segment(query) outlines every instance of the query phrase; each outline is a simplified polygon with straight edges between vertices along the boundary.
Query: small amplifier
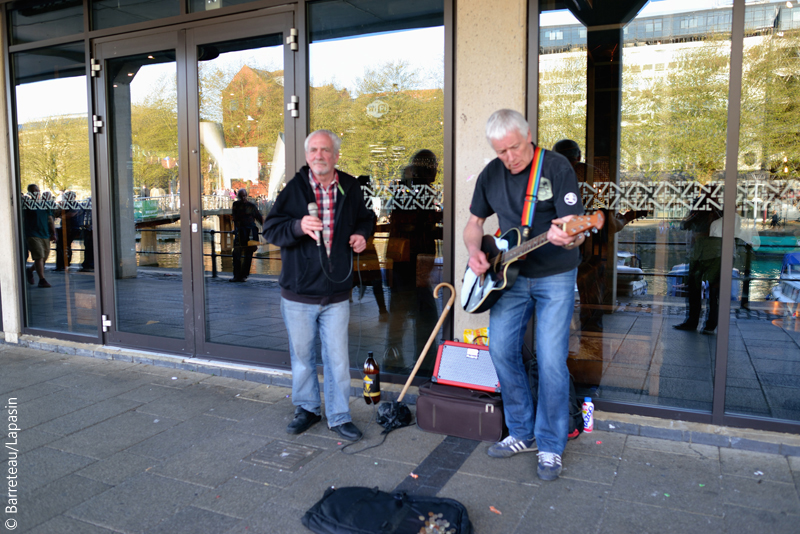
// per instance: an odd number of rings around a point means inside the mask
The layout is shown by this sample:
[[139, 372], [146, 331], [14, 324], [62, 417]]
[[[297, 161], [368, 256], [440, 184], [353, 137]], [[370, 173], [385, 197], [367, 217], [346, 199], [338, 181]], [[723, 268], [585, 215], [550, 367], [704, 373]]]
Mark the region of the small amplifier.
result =
[[500, 385], [490, 356], [488, 347], [451, 341], [446, 341], [439, 346], [432, 378], [432, 382], [490, 392], [500, 392]]

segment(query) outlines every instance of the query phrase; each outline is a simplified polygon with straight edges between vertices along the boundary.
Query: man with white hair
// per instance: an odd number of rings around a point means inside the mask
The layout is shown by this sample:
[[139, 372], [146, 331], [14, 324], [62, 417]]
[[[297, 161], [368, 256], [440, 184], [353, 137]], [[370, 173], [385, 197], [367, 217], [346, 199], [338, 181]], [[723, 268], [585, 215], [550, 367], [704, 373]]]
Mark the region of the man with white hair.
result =
[[361, 431], [352, 423], [349, 405], [350, 382], [348, 341], [349, 299], [352, 287], [353, 253], [362, 253], [373, 230], [374, 214], [365, 205], [359, 182], [352, 176], [336, 169], [341, 141], [336, 134], [328, 130], [317, 130], [309, 135], [305, 142], [306, 166], [302, 167], [279, 194], [264, 224], [263, 234], [270, 243], [281, 247], [282, 268], [279, 283], [281, 287], [281, 309], [289, 337], [292, 372], [292, 402], [296, 406], [294, 419], [287, 427], [288, 434], [300, 434], [321, 420], [321, 402], [316, 367], [317, 352], [316, 339], [320, 339], [324, 377], [325, 411], [329, 428], [345, 440], [356, 441], [362, 437]]
[[[493, 214], [497, 215], [501, 233], [525, 224], [522, 219], [529, 184], [534, 211], [529, 238], [546, 233], [549, 242], [527, 254], [527, 258], [519, 260], [519, 274], [514, 284], [502, 294], [490, 311], [490, 353], [502, 390], [505, 420], [510, 436], [489, 448], [488, 455], [503, 459], [524, 452], [538, 452], [537, 476], [544, 480], [555, 480], [561, 473], [561, 459], [568, 435], [569, 400], [569, 372], [567, 366], [569, 327], [574, 305], [574, 289], [580, 256], [577, 247], [583, 240], [581, 235], [577, 240], [559, 227], [583, 211], [577, 180], [569, 161], [561, 155], [550, 151], [539, 153], [533, 143], [528, 123], [519, 112], [505, 109], [493, 113], [486, 124], [486, 137], [498, 157], [487, 164], [477, 179], [470, 209], [471, 215], [462, 234], [469, 253], [469, 266], [477, 276], [491, 268], [486, 255], [481, 249], [485, 220]], [[529, 381], [522, 358], [522, 345], [527, 323], [536, 312], [535, 349], [539, 375], [537, 407], [534, 413]]]

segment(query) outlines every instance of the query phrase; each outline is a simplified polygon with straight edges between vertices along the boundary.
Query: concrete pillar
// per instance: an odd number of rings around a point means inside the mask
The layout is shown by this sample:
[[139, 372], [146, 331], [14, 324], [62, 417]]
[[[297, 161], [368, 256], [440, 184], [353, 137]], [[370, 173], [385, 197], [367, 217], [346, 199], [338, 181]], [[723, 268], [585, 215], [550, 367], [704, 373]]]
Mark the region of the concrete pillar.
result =
[[[10, 146], [11, 138], [8, 126], [8, 120], [6, 90], [0, 96], [0, 200], [0, 225], [7, 230], [0, 233], [0, 297], [2, 301], [2, 326], [6, 342], [17, 343], [21, 332], [22, 318], [20, 312], [20, 255], [15, 241], [16, 233], [11, 230], [17, 227], [16, 217], [20, 196], [17, 189], [12, 182], [12, 162], [10, 156]], [[0, 87], [5, 87], [6, 82], [5, 75], [5, 50], [0, 50]], [[5, 49], [5, 39], [1, 38], [0, 47]], [[0, 37], [4, 37], [6, 31], [0, 31]]]
[[140, 231], [140, 243], [139, 266], [158, 266], [158, 255], [154, 253], [158, 251], [158, 244], [156, 228], [142, 228]]
[[[468, 258], [462, 238], [463, 229], [469, 217], [469, 209], [476, 178], [486, 164], [496, 156], [485, 137], [485, 124], [491, 113], [502, 108], [509, 108], [525, 113], [526, 102], [527, 50], [527, 0], [521, 0], [458, 0], [456, 17], [454, 129], [455, 127], [454, 212], [455, 255], [454, 259], [455, 285], [460, 297], [460, 283]], [[455, 307], [454, 337], [462, 339], [464, 329], [488, 326], [489, 312], [477, 315], [465, 313], [458, 302]], [[497, 227], [496, 217], [491, 217], [485, 226], [486, 233], [493, 232]]]

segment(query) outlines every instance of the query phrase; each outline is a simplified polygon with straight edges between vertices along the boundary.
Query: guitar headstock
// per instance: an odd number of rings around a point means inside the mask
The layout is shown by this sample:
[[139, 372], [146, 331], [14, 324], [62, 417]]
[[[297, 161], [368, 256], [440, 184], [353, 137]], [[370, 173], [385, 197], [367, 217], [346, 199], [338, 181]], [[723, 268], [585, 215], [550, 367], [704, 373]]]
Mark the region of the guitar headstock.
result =
[[590, 215], [576, 216], [564, 225], [564, 231], [573, 236], [582, 233], [587, 233], [590, 231], [596, 231], [602, 229], [605, 219], [603, 212], [599, 210]]

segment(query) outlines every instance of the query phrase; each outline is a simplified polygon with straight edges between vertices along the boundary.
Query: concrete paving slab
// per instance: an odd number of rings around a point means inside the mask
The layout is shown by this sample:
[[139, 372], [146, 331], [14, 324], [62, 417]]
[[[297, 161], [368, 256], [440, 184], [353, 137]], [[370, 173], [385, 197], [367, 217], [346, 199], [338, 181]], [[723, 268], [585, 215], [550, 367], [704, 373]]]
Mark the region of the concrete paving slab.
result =
[[703, 459], [719, 460], [719, 448], [714, 446], [684, 442], [678, 442], [654, 439], [637, 436], [628, 436], [626, 443], [626, 449], [639, 449], [644, 451], [661, 452], [686, 456], [694, 458]]
[[244, 519], [282, 490], [280, 487], [270, 485], [266, 483], [258, 483], [240, 478], [235, 478], [207, 491], [192, 502], [192, 506], [232, 517]]
[[217, 534], [228, 530], [241, 521], [237, 518], [190, 506], [181, 510], [173, 516], [164, 519], [156, 525], [146, 531], [146, 534]]
[[677, 509], [659, 505], [651, 505], [624, 500], [610, 499], [608, 503], [598, 530], [598, 534], [635, 534], [669, 532], [679, 532], [683, 534], [703, 534], [737, 531], [725, 531], [723, 518], [720, 516], [688, 512], [682, 509]]
[[113, 397], [99, 402], [45, 423], [41, 424], [38, 428], [47, 432], [64, 436], [68, 435], [88, 427], [125, 412], [132, 410], [141, 405], [139, 402]]
[[91, 399], [97, 401], [124, 393], [148, 382], [149, 377], [144, 374], [126, 370], [101, 375], [89, 374], [80, 369], [80, 371], [49, 381], [64, 388], [64, 390], [77, 397]]
[[[725, 475], [735, 475], [749, 478], [754, 476], [758, 476], [764, 480], [793, 484], [792, 470], [786, 457], [775, 454], [760, 453], [733, 449], [720, 449], [720, 459], [721, 473]], [[761, 473], [761, 475], [753, 475], [757, 472]]]
[[30, 428], [55, 419], [64, 415], [81, 409], [94, 403], [91, 400], [83, 398], [78, 398], [63, 390], [61, 390], [45, 397], [40, 397], [30, 402], [25, 402], [20, 399], [17, 401], [20, 414], [24, 413], [26, 427]]
[[234, 396], [233, 398], [224, 402], [217, 404], [203, 414], [233, 421], [242, 421], [257, 414], [264, 409], [263, 405], [257, 402], [250, 402], [241, 399], [241, 397]]
[[71, 518], [61, 515], [59, 515], [50, 520], [35, 527], [27, 532], [30, 534], [52, 534], [56, 533], [61, 534], [114, 534], [114, 531]]
[[[4, 393], [1, 395], [6, 399], [12, 397], [19, 399], [23, 399], [27, 402], [35, 400], [41, 397], [45, 397], [52, 394], [63, 390], [63, 388], [51, 382], [40, 382], [18, 389], [14, 389]], [[6, 366], [4, 362], [3, 367], [4, 373], [6, 370]]]
[[138, 443], [126, 450], [137, 455], [158, 460], [163, 460], [188, 449], [207, 439], [223, 434], [231, 428], [233, 422], [227, 420], [201, 415], [178, 424], [156, 435]]
[[[515, 532], [522, 534], [531, 531], [531, 526], [536, 525], [537, 532], [594, 532], [595, 525], [602, 523], [605, 508], [609, 499], [610, 489], [607, 485], [568, 479], [560, 479], [551, 483], [540, 481], [540, 485], [533, 494], [532, 500], [523, 518]], [[581, 513], [576, 514], [571, 513], [572, 503], [578, 499], [581, 503]], [[503, 510], [503, 505], [496, 505], [499, 509]]]
[[196, 384], [188, 387], [183, 390], [171, 390], [169, 393], [139, 407], [136, 412], [148, 414], [158, 417], [164, 417], [181, 420], [186, 420], [203, 413], [234, 398], [234, 394], [230, 389], [212, 386], [208, 387]]
[[123, 451], [101, 460], [99, 460], [76, 472], [81, 476], [99, 481], [112, 486], [118, 485], [130, 478], [150, 470], [161, 462], [151, 458], [147, 458], [127, 451]]
[[725, 503], [744, 507], [800, 516], [800, 500], [795, 484], [790, 484], [765, 480], [761, 477], [753, 475], [746, 477], [727, 475], [720, 478], [721, 492]]
[[243, 391], [249, 391], [258, 388], [261, 384], [250, 382], [244, 380], [231, 378], [220, 376], [209, 376], [200, 383], [206, 385], [221, 386]]
[[148, 414], [143, 414], [134, 411], [124, 413], [49, 444], [51, 447], [68, 452], [78, 453], [98, 459], [106, 458], [167, 429], [179, 423], [179, 421], [162, 417], [158, 418]]
[[[109, 489], [108, 485], [73, 474], [69, 474], [33, 491], [20, 494], [18, 509], [20, 513], [15, 516], [19, 526], [14, 532], [24, 532], [31, 528], [46, 522], [93, 497]], [[50, 531], [55, 533], [60, 531]]]
[[408, 474], [408, 465], [403, 463], [384, 460], [365, 459], [359, 456], [353, 456], [337, 453], [329, 456], [329, 461], [322, 463], [317, 463], [315, 469], [307, 469], [303, 476], [298, 479], [297, 483], [291, 485], [272, 499], [275, 504], [306, 510], [321, 498], [326, 488], [333, 486], [338, 487], [356, 486], [377, 487], [384, 491], [392, 491]]
[[128, 533], [141, 533], [186, 506], [205, 490], [200, 486], [147, 473], [142, 473], [84, 502], [68, 511], [66, 516], [113, 530]]
[[271, 404], [285, 400], [287, 394], [291, 393], [291, 389], [282, 387], [263, 384], [260, 384], [237, 397], [241, 399]]
[[629, 437], [625, 434], [597, 430], [590, 433], [582, 433], [577, 439], [568, 441], [565, 449], [565, 453], [578, 453], [587, 455], [614, 458], [618, 458], [622, 455], [626, 442]]
[[23, 467], [25, 475], [23, 484], [20, 491], [32, 491], [37, 489], [85, 467], [90, 464], [95, 462], [95, 459], [75, 454], [68, 453], [45, 446], [29, 452], [18, 459], [18, 463], [24, 462]]
[[307, 509], [302, 509], [273, 501], [269, 501], [257, 509], [247, 518], [224, 534], [295, 534], [303, 532], [311, 532], [302, 525], [301, 520]]
[[142, 404], [151, 402], [167, 395], [175, 389], [153, 384], [149, 382], [118, 396], [118, 398], [131, 400], [142, 403]]
[[722, 512], [720, 496], [719, 464], [717, 460], [706, 458], [693, 458], [686, 455], [662, 453], [628, 447], [624, 452], [613, 487], [612, 496], [619, 499], [650, 505], [684, 510], [688, 512], [720, 516]]
[[265, 440], [261, 437], [232, 432], [225, 432], [216, 436], [211, 437], [199, 443], [189, 445], [185, 451], [174, 455], [151, 471], [155, 474], [208, 487], [215, 487], [231, 478], [234, 472], [238, 471], [245, 457], [265, 445]]
[[723, 508], [724, 512], [723, 524], [724, 532], [735, 534], [797, 534], [800, 515], [777, 514], [762, 510], [747, 507], [743, 507], [726, 504]]
[[620, 461], [619, 458], [599, 457], [566, 451], [562, 459], [563, 470], [561, 475], [563, 478], [607, 485], [612, 485], [615, 479]]
[[459, 469], [459, 473], [475, 475], [498, 480], [507, 481], [523, 484], [536, 484], [538, 480], [536, 475], [537, 457], [536, 452], [529, 452], [518, 454], [510, 458], [493, 458], [488, 456], [487, 450], [491, 443], [481, 443]]
[[[21, 456], [40, 447], [53, 442], [61, 438], [62, 436], [46, 432], [41, 430], [37, 427], [25, 430], [19, 433], [16, 444], [10, 443], [10, 445], [17, 449]], [[12, 440], [8, 439], [3, 442], [8, 443]]]
[[[522, 484], [506, 480], [492, 480], [492, 491], [486, 491], [487, 478], [458, 472], [439, 492], [436, 496], [456, 499], [466, 507], [475, 532], [513, 532], [526, 520], [529, 508], [538, 489], [537, 485]], [[494, 506], [502, 514], [493, 513], [489, 506]], [[527, 532], [530, 532], [533, 525], [529, 523]], [[537, 525], [536, 530], [544, 532]]]

